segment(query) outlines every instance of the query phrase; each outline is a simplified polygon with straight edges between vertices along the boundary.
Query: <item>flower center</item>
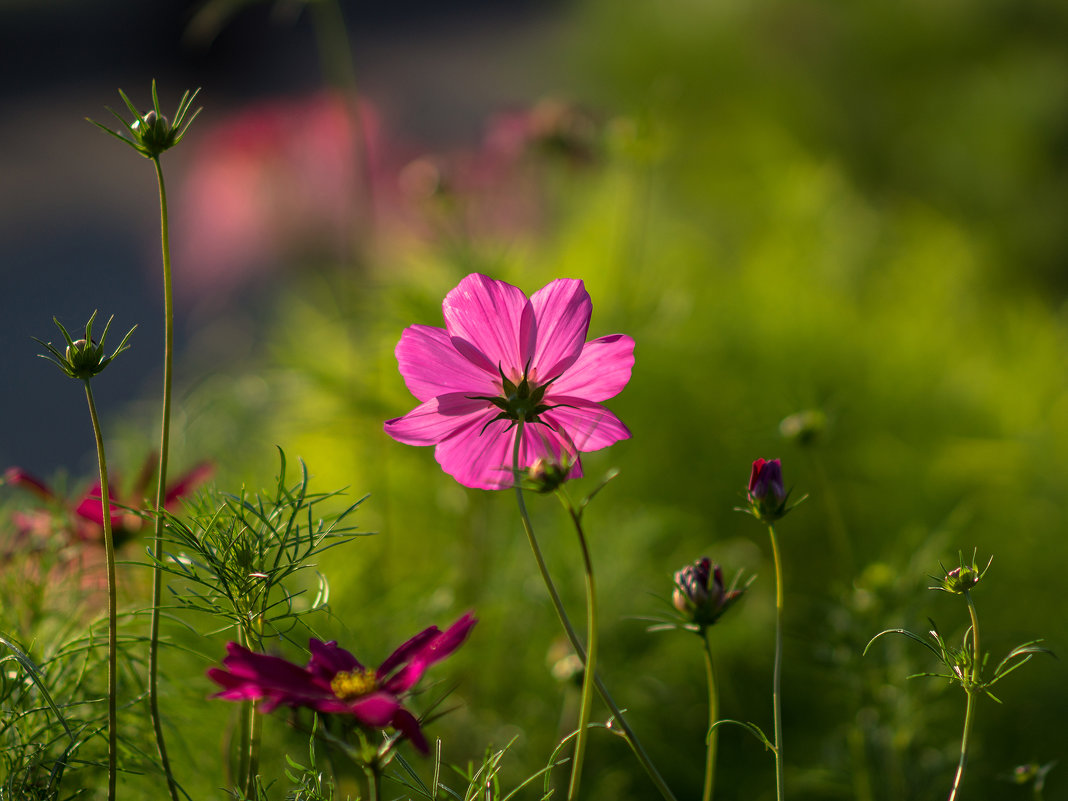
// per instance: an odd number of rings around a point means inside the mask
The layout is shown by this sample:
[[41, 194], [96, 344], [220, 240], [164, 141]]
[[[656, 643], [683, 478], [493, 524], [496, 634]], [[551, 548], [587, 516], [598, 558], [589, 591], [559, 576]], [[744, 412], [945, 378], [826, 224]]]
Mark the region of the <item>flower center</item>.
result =
[[331, 689], [335, 696], [342, 700], [349, 700], [366, 695], [377, 689], [376, 676], [375, 671], [369, 668], [353, 671], [344, 671], [337, 673], [331, 681]]

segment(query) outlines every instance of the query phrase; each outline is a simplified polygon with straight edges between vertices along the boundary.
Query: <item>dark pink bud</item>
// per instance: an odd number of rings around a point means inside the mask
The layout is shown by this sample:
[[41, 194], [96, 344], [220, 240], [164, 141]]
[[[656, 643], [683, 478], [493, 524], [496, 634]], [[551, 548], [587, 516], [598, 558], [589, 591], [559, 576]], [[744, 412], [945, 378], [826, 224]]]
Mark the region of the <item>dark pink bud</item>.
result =
[[713, 624], [742, 593], [741, 590], [726, 591], [723, 584], [722, 571], [719, 565], [713, 563], [706, 557], [677, 571], [675, 575], [675, 587], [672, 598], [673, 604], [678, 611], [695, 623], [703, 627]]
[[783, 483], [780, 459], [769, 460], [757, 459], [753, 463], [748, 486], [749, 499], [754, 502], [764, 501], [770, 493], [774, 501], [780, 503], [785, 499], [786, 495]]

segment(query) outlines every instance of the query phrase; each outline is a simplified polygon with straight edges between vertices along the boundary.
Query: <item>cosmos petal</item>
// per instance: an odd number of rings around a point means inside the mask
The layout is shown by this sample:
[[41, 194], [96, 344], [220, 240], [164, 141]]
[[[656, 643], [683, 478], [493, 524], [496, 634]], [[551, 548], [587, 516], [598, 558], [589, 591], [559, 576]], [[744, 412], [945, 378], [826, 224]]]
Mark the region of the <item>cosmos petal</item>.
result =
[[492, 419], [497, 410], [488, 401], [470, 398], [460, 393], [453, 393], [431, 399], [421, 404], [403, 417], [385, 421], [384, 430], [397, 441], [412, 445], [435, 445], [450, 438], [460, 431], [474, 425], [479, 428]]
[[591, 401], [604, 401], [618, 394], [629, 382], [634, 361], [634, 340], [627, 335], [617, 334], [599, 338], [586, 343], [580, 355], [551, 386], [551, 395], [569, 395], [581, 397]]
[[598, 404], [589, 402], [579, 398], [553, 397], [553, 403], [562, 404], [543, 415], [543, 419], [559, 430], [566, 432], [567, 436], [579, 452], [595, 451], [606, 447], [620, 440], [630, 438], [631, 433], [615, 414]]
[[530, 300], [534, 310], [537, 327], [536, 347], [532, 365], [531, 379], [543, 382], [560, 375], [578, 359], [583, 349], [592, 315], [592, 302], [580, 279], [557, 279], [533, 294]]
[[[399, 370], [409, 391], [422, 402], [443, 394], [460, 393], [471, 395], [493, 395], [498, 393], [493, 381], [499, 376], [496, 364], [481, 356], [481, 363], [476, 363], [459, 351], [445, 329], [419, 325], [415, 325], [405, 329], [395, 349]], [[482, 355], [477, 353], [473, 358], [477, 359]]]
[[[534, 354], [536, 333], [534, 310], [524, 293], [516, 287], [480, 274], [471, 274], [462, 279], [458, 286], [449, 292], [443, 302], [443, 314], [449, 336], [466, 344], [485, 357], [487, 363], [495, 368], [499, 365], [511, 379], [517, 379]], [[454, 347], [463, 347], [455, 341]]]

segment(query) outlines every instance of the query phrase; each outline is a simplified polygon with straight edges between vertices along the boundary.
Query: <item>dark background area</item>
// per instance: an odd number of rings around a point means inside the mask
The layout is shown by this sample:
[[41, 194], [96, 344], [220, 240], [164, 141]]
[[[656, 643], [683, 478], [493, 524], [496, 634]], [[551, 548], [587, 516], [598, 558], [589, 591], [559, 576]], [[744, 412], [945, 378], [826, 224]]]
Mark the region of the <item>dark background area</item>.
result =
[[[110, 373], [120, 380], [97, 383], [100, 407], [115, 410], [157, 390], [163, 336], [157, 188], [151, 166], [86, 122], [87, 117], [111, 126], [117, 123], [104, 106], [125, 114], [118, 87], [143, 109], [151, 103], [150, 84], [156, 79], [164, 111], [173, 110], [183, 89], [201, 87], [199, 129], [256, 100], [308, 94], [324, 86], [310, 14], [301, 4], [241, 4], [212, 38], [198, 37], [190, 25], [201, 3], [108, 1], [88, 3], [53, 1], [0, 4], [0, 63], [5, 80], [0, 91], [0, 279], [4, 298], [0, 338], [7, 376], [0, 398], [0, 466], [17, 465], [44, 477], [60, 469], [79, 477], [93, 472], [92, 439], [85, 436], [83, 399], [64, 375], [34, 356], [41, 348], [30, 339], [60, 340], [50, 318], [54, 315], [73, 333], [99, 308], [100, 325], [113, 313], [117, 335], [138, 324], [131, 348]], [[397, 127], [428, 145], [474, 140], [490, 111], [524, 100], [538, 83], [520, 69], [500, 69], [500, 57], [515, 48], [529, 48], [563, 4], [515, 0], [504, 4], [478, 0], [451, 3], [383, 2], [342, 3], [362, 93], [374, 99]], [[176, 335], [179, 354], [188, 341], [191, 309], [189, 302], [178, 305]], [[163, 158], [171, 193], [183, 169], [183, 152], [179, 148]], [[226, 300], [251, 308], [256, 303], [247, 295]]]

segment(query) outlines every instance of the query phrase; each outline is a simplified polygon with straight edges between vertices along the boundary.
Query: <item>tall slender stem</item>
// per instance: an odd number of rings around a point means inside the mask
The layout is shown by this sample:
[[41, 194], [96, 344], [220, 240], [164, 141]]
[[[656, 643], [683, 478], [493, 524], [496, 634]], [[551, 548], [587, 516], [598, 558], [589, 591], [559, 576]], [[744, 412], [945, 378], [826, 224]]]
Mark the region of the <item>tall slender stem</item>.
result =
[[[558, 617], [575, 652], [585, 665], [586, 655], [581, 643], [568, 617], [564, 606], [546, 565], [526, 507], [522, 488], [519, 479], [519, 452], [522, 433], [522, 422], [517, 425], [516, 442], [513, 453], [513, 470], [517, 503], [526, 535], [540, 573]], [[623, 735], [641, 765], [666, 801], [677, 801], [674, 795], [654, 765], [613, 699], [599, 675], [593, 672], [595, 685], [599, 695], [609, 708]]]
[[159, 638], [163, 577], [161, 566], [163, 555], [163, 530], [169, 445], [174, 327], [174, 321], [167, 199], [163, 173], [158, 156], [152, 158], [158, 179], [161, 214], [161, 235], [164, 287], [165, 338], [162, 415], [159, 466], [154, 521], [154, 536], [153, 551], [154, 563], [151, 618], [149, 640], [148, 685], [150, 710], [160, 761], [165, 774], [172, 801], [180, 801], [177, 785], [173, 777], [166, 748], [158, 698]]
[[777, 801], [784, 801], [784, 788], [782, 742], [781, 675], [782, 649], [782, 627], [784, 603], [783, 578], [780, 555], [773, 525], [768, 526], [776, 572], [776, 625], [775, 654], [773, 678], [773, 700], [776, 773], [776, 792]]
[[102, 434], [90, 381], [85, 379], [85, 389], [96, 442], [101, 492], [102, 514], [108, 589], [108, 611], [109, 627], [108, 650], [108, 800], [114, 801], [116, 793], [117, 759], [117, 588], [113, 531], [110, 510], [110, 497], [107, 464]]
[[949, 796], [947, 801], [955, 801], [960, 786], [967, 761], [967, 752], [973, 719], [973, 711], [976, 694], [968, 689], [964, 724], [961, 745], [961, 752], [957, 769]]
[[704, 649], [709, 702], [709, 719], [707, 741], [706, 770], [702, 797], [703, 801], [711, 801], [713, 795], [718, 731], [713, 728], [718, 718], [718, 696], [713, 659], [706, 629], [702, 628], [701, 633]]
[[581, 516], [562, 491], [557, 492], [572, 521], [579, 539], [584, 562], [587, 610], [587, 647], [583, 677], [580, 711], [568, 795], [569, 801], [577, 798], [588, 733], [588, 725], [591, 713], [593, 688], [597, 657], [597, 611], [595, 585], [592, 561], [588, 545], [581, 522]]
[[[242, 746], [240, 763], [244, 793], [247, 798], [254, 798], [255, 784], [258, 773], [262, 727], [262, 716], [259, 712], [259, 700], [253, 699], [246, 702], [244, 710], [245, 718], [242, 727]], [[250, 650], [263, 651], [258, 639], [249, 627], [241, 626], [239, 630], [239, 639], [242, 645]]]
[[961, 751], [957, 769], [949, 796], [947, 801], [955, 801], [967, 762], [967, 754], [971, 730], [973, 722], [973, 713], [976, 699], [978, 694], [977, 687], [981, 680], [981, 657], [978, 620], [974, 602], [969, 592], [965, 590], [964, 595], [967, 603], [972, 625], [972, 669], [965, 688], [967, 698], [964, 724], [961, 743]]

